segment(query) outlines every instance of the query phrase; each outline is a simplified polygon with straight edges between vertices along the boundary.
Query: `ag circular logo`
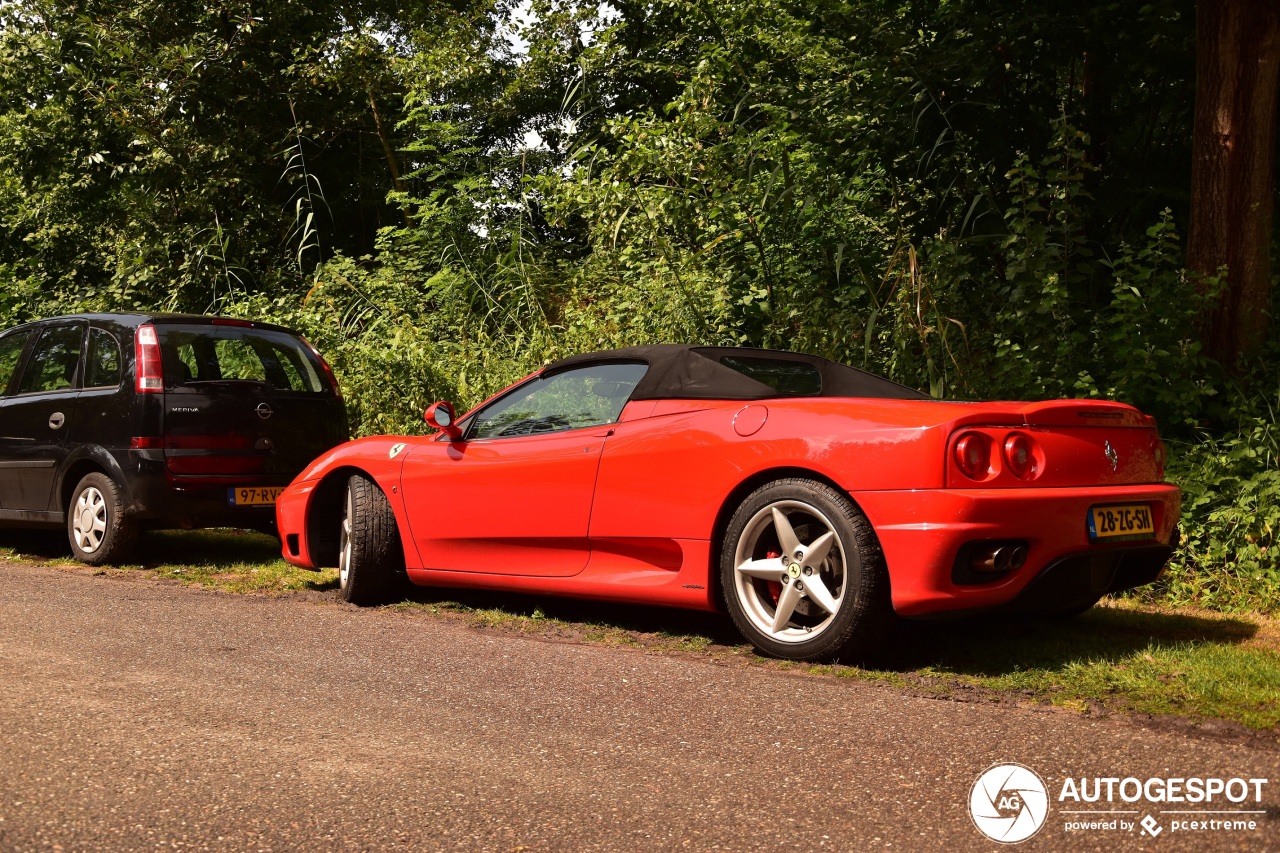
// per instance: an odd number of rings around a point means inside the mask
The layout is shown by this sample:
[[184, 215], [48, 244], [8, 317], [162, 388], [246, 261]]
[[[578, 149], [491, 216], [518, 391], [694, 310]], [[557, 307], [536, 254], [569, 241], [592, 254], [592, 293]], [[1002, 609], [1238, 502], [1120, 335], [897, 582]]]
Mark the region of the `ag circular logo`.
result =
[[1022, 765], [1014, 763], [1000, 763], [989, 768], [980, 775], [971, 789], [969, 801], [970, 815], [977, 829], [992, 840], [1003, 843], [1015, 843], [1023, 841], [1036, 834], [1045, 823], [1049, 808], [1049, 800], [1045, 784], [1035, 772]]

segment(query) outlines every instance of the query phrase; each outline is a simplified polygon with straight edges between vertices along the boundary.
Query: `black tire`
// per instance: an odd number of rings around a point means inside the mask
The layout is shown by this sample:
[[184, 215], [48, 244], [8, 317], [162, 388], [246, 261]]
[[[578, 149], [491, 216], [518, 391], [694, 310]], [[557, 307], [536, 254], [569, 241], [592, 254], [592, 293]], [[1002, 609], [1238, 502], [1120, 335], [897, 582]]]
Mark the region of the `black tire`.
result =
[[[728, 524], [720, 546], [721, 591], [728, 612], [741, 634], [764, 654], [789, 660], [864, 662], [876, 655], [893, 621], [888, 574], [873, 528], [848, 496], [823, 483], [799, 478], [776, 479], [754, 491], [740, 504]], [[774, 511], [780, 512], [805, 558], [782, 559], [782, 535]], [[772, 630], [764, 622], [778, 619], [778, 608], [789, 586], [795, 604], [780, 628]], [[835, 534], [828, 551], [822, 552], [819, 543], [827, 531]], [[772, 580], [773, 561], [777, 561], [778, 580]]]
[[348, 481], [340, 509], [339, 558], [340, 594], [344, 600], [360, 606], [376, 606], [403, 598], [407, 587], [403, 549], [394, 514], [384, 494], [372, 480], [361, 474], [355, 474]]
[[138, 525], [126, 515], [122, 488], [106, 474], [94, 472], [82, 478], [73, 491], [67, 510], [67, 534], [74, 558], [89, 565], [115, 564], [125, 561], [131, 554], [135, 546], [139, 531]]

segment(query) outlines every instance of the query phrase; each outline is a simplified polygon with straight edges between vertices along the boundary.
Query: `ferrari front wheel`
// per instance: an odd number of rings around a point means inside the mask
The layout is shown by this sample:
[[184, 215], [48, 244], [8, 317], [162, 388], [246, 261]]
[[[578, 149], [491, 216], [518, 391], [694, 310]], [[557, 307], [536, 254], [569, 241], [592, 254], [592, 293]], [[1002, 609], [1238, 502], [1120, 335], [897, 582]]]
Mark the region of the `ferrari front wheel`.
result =
[[887, 572], [870, 524], [848, 497], [826, 484], [806, 479], [790, 478], [774, 481], [754, 491], [740, 504], [727, 526], [721, 549], [721, 586], [728, 612], [741, 633], [761, 652], [776, 657], [803, 661], [864, 660], [875, 651], [892, 617]]
[[405, 589], [404, 556], [395, 516], [383, 492], [373, 481], [360, 473], [348, 479], [341, 510], [338, 562], [340, 594], [344, 600], [360, 606], [380, 605], [395, 600]]

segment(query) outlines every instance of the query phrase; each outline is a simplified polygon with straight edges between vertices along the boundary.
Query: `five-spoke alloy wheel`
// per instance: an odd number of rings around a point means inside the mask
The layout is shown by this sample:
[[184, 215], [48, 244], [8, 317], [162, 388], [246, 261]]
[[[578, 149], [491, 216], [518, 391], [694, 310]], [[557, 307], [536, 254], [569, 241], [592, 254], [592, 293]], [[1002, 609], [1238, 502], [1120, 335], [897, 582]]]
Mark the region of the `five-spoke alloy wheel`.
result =
[[769, 483], [747, 496], [728, 523], [721, 550], [721, 581], [726, 607], [738, 628], [759, 650], [774, 656], [798, 660], [863, 659], [873, 652], [890, 618], [887, 574], [871, 526], [848, 497], [824, 483], [790, 477]]
[[122, 490], [117, 483], [105, 474], [94, 472], [83, 477], [72, 492], [67, 511], [67, 532], [74, 556], [80, 561], [93, 565], [111, 564], [122, 561], [132, 549], [137, 537], [137, 527], [125, 514]]

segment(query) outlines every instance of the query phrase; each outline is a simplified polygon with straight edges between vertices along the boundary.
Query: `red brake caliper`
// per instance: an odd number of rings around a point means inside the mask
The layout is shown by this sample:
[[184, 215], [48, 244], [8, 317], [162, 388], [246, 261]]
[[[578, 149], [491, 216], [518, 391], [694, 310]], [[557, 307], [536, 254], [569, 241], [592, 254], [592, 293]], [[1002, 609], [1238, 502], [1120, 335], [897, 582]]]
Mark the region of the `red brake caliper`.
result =
[[[766, 581], [767, 588], [772, 599], [776, 605], [780, 597], [782, 589], [782, 584], [778, 581]], [[781, 556], [780, 552], [770, 551], [766, 555], [766, 559], [779, 559]]]

